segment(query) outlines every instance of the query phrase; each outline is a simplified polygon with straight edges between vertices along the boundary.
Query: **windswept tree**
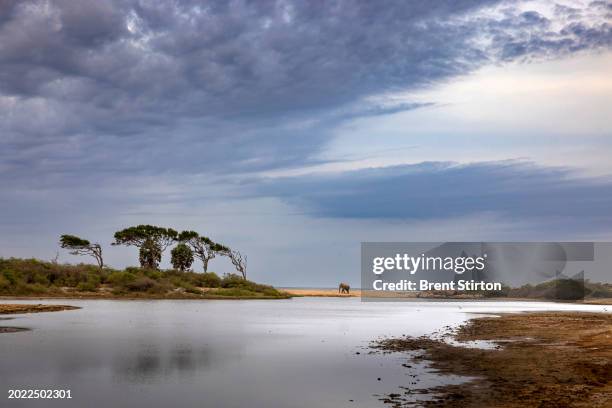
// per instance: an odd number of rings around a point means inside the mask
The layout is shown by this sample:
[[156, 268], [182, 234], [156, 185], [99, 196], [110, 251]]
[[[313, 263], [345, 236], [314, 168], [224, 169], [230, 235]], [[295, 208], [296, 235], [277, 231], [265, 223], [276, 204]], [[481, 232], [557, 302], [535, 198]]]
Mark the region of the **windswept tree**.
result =
[[103, 268], [104, 264], [103, 261], [101, 245], [97, 243], [93, 244], [89, 241], [73, 235], [63, 234], [60, 238], [60, 244], [61, 248], [68, 249], [72, 255], [85, 255], [94, 257], [99, 267]]
[[183, 271], [188, 270], [191, 266], [194, 260], [193, 252], [186, 244], [181, 243], [171, 250], [171, 263], [174, 268]]
[[236, 250], [231, 250], [229, 254], [230, 259], [237, 271], [241, 273], [243, 279], [247, 279], [246, 271], [247, 267], [247, 257]]
[[200, 236], [196, 231], [184, 231], [179, 234], [178, 239], [180, 242], [185, 243], [190, 246], [193, 252], [194, 256], [201, 260], [203, 264], [204, 273], [208, 271], [208, 267], [209, 261], [217, 255], [228, 256], [231, 252], [229, 248], [221, 244], [213, 242], [212, 240], [204, 236]]
[[138, 225], [118, 231], [114, 234], [115, 241], [111, 245], [119, 245], [134, 246], [139, 248], [139, 260], [142, 267], [157, 269], [161, 260], [162, 253], [177, 240], [178, 232], [172, 229], [149, 225]]

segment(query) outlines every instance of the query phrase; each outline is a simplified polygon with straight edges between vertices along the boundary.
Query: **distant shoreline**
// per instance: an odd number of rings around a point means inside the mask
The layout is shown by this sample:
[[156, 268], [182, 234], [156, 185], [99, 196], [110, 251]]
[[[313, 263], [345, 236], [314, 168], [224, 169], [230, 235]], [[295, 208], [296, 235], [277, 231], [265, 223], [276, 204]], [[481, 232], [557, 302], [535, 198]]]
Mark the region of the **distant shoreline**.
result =
[[[434, 291], [436, 292], [415, 292], [399, 293], [395, 292], [381, 293], [375, 292], [371, 299], [379, 298], [381, 302], [385, 300], [396, 301], [412, 300], [443, 301], [519, 301], [523, 302], [527, 301], [540, 302], [571, 303], [598, 304], [603, 305], [612, 305], [612, 298], [591, 298], [573, 301], [539, 298], [517, 297], [489, 297], [465, 294], [457, 295], [448, 295], [442, 292]], [[363, 291], [360, 289], [351, 289], [349, 294], [343, 294], [339, 293], [337, 288], [310, 288], [288, 287], [280, 287], [277, 289], [294, 297], [336, 297], [343, 298], [352, 297], [371, 296], [373, 291]]]
[[277, 288], [280, 290], [293, 296], [298, 297], [357, 297], [361, 296], [361, 289], [351, 289], [349, 294], [340, 294], [337, 288]]

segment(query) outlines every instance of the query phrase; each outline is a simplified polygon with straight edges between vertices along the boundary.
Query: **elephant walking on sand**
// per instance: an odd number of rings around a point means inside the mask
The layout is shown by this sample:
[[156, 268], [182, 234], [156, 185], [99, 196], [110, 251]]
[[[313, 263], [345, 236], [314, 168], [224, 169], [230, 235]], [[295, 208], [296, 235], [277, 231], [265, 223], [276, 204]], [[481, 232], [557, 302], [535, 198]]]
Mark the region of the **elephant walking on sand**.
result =
[[348, 284], [344, 283], [340, 283], [338, 288], [338, 292], [340, 293], [344, 293], [349, 294], [350, 292], [350, 287]]

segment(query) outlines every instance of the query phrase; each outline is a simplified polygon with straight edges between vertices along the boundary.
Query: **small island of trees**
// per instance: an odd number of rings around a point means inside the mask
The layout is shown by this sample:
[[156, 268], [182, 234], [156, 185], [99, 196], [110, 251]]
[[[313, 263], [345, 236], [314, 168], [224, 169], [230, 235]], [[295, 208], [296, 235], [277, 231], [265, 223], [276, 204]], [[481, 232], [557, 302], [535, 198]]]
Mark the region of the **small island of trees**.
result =
[[[247, 280], [247, 257], [239, 251], [217, 242], [206, 236], [191, 230], [179, 232], [173, 229], [151, 225], [136, 225], [115, 232], [111, 245], [134, 247], [138, 250], [139, 267], [130, 267], [120, 270], [109, 267], [104, 261], [102, 245], [76, 235], [64, 234], [60, 236], [59, 245], [73, 255], [93, 258], [95, 264], [61, 264], [56, 261], [47, 262], [34, 259], [0, 258], [0, 295], [15, 295], [111, 297], [199, 298], [287, 298], [287, 294], [267, 285], [258, 284]], [[227, 256], [237, 272], [219, 276], [209, 270], [212, 259]], [[161, 270], [160, 264], [164, 255], [169, 249], [171, 269]], [[194, 272], [192, 268], [196, 259], [202, 263], [202, 273]]]

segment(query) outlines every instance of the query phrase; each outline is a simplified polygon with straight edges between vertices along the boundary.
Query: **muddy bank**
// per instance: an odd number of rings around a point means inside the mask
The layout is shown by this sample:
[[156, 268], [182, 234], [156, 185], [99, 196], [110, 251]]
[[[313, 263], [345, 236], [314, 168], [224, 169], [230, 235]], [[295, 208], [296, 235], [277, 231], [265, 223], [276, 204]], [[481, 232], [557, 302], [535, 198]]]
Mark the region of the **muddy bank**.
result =
[[70, 306], [66, 305], [47, 305], [39, 304], [35, 305], [29, 304], [0, 304], [0, 314], [12, 314], [29, 313], [50, 312], [79, 309], [79, 307]]
[[29, 331], [31, 329], [26, 328], [16, 327], [1, 327], [0, 325], [0, 334], [5, 333], [12, 333], [25, 331]]
[[373, 344], [374, 349], [392, 352], [413, 352], [410, 358], [430, 360], [433, 368], [443, 373], [462, 375], [475, 378], [463, 384], [443, 386], [428, 390], [401, 390], [382, 399], [392, 407], [415, 406], [406, 399], [406, 393], [425, 393], [434, 398], [419, 405], [429, 407], [612, 407], [612, 314], [554, 312], [541, 313], [509, 314], [498, 317], [489, 317], [473, 319], [449, 335], [460, 342], [484, 340], [492, 341], [498, 346], [490, 349], [475, 349], [451, 345], [442, 340], [437, 340], [425, 337], [415, 338], [386, 339]]

